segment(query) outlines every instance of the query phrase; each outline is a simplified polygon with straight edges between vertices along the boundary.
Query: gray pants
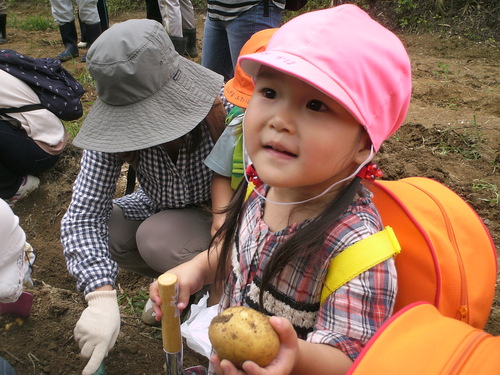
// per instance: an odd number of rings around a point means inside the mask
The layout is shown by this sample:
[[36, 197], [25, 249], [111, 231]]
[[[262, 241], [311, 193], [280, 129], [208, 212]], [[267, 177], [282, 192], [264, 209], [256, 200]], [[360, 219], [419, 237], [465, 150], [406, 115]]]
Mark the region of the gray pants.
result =
[[171, 209], [160, 212], [143, 221], [128, 220], [124, 218], [122, 209], [114, 204], [112, 215], [109, 221], [109, 246], [112, 259], [116, 261], [120, 267], [147, 276], [156, 277], [166, 271], [191, 259], [200, 252], [207, 249], [211, 239], [210, 231], [211, 225], [211, 214], [200, 208]]
[[170, 36], [183, 37], [183, 29], [193, 29], [196, 27], [194, 10], [191, 0], [158, 0], [159, 7], [162, 17], [164, 26]]
[[[74, 20], [74, 12], [72, 0], [50, 0], [52, 13], [56, 23], [61, 26]], [[97, 0], [76, 0], [76, 5], [77, 3], [80, 20], [86, 24], [92, 25], [100, 22], [100, 20], [97, 8]]]

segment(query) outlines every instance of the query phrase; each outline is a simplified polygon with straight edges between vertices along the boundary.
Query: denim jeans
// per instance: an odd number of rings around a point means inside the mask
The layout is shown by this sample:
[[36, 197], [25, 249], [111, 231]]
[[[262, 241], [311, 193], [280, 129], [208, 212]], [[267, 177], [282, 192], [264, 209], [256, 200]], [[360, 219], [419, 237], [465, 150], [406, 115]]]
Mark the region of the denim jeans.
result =
[[207, 17], [205, 22], [204, 33], [202, 48], [202, 65], [224, 76], [225, 81], [233, 78], [234, 70], [241, 48], [253, 34], [263, 29], [279, 27], [282, 19], [282, 10], [269, 1], [269, 17], [264, 17], [264, 4], [263, 2], [243, 13], [233, 20], [227, 21], [214, 20]]
[[40, 148], [27, 134], [24, 130], [15, 128], [6, 121], [0, 120], [0, 198], [5, 199], [11, 198], [18, 190], [22, 182], [23, 176], [28, 174], [33, 175], [39, 174], [53, 166], [57, 161], [60, 155], [50, 155]]
[[0, 357], [0, 375], [16, 375], [16, 373], [9, 363], [4, 359], [5, 358]]

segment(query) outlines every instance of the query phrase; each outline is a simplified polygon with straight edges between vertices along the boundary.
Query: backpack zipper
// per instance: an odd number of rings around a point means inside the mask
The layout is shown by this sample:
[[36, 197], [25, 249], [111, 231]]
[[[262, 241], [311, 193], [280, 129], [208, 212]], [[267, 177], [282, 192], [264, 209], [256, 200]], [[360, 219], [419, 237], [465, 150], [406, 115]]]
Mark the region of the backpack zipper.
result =
[[460, 307], [457, 311], [457, 319], [467, 323], [469, 322], [469, 306], [467, 292], [467, 282], [463, 259], [457, 245], [457, 242], [450, 219], [439, 200], [433, 195], [419, 186], [408, 182], [411, 185], [420, 190], [433, 200], [439, 209], [441, 213], [447, 229], [447, 234], [454, 251], [457, 261], [458, 266], [460, 287], [459, 296], [459, 303]]
[[[476, 330], [471, 333], [467, 339], [463, 339], [469, 341], [457, 355], [450, 361], [451, 367], [450, 369], [442, 373], [448, 375], [460, 374], [461, 371], [464, 365], [470, 358], [475, 349], [477, 348], [480, 343], [490, 336], [489, 334], [480, 330]], [[451, 364], [453, 360], [454, 364]]]

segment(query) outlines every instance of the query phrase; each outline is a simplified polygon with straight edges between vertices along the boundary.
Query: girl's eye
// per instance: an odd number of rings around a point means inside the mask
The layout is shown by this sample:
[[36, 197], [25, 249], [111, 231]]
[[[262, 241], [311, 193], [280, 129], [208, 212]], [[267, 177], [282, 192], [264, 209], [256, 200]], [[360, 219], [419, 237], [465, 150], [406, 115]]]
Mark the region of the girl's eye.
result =
[[276, 93], [275, 90], [268, 88], [264, 88], [261, 90], [264, 97], [270, 99], [274, 99], [276, 97]]
[[311, 100], [311, 101], [307, 103], [307, 108], [308, 108], [314, 111], [325, 111], [327, 108], [325, 104], [320, 101], [316, 100]]

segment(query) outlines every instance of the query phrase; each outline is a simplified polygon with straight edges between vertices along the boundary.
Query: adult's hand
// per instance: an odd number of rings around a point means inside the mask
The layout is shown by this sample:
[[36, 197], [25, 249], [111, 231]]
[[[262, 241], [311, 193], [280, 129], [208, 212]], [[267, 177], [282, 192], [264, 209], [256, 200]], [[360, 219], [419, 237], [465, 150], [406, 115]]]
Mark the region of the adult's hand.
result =
[[85, 298], [88, 303], [88, 307], [83, 312], [74, 330], [74, 336], [81, 350], [81, 355], [85, 358], [90, 358], [82, 373], [84, 375], [89, 375], [95, 373], [99, 367], [101, 363], [115, 343], [120, 329], [120, 315], [117, 298], [116, 290], [110, 291], [95, 291], [88, 294]]

